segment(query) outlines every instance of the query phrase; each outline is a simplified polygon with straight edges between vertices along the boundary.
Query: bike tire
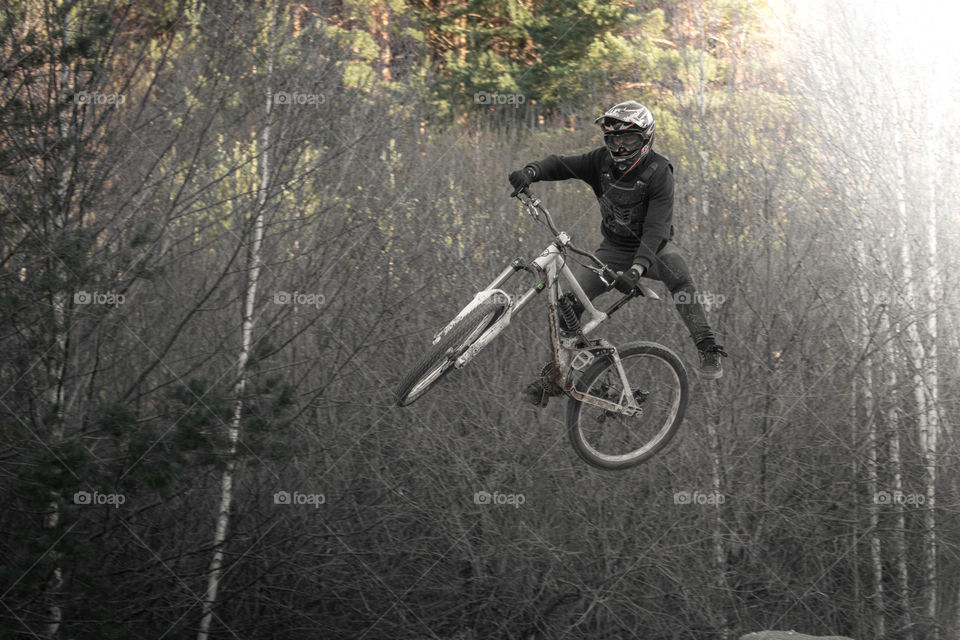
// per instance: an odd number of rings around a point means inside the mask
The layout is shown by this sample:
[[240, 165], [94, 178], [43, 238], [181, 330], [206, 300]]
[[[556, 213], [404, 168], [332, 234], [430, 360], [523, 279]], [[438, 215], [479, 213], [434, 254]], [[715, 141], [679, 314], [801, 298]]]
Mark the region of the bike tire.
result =
[[[659, 409], [664, 415], [662, 419], [652, 418], [638, 432], [645, 415], [628, 417], [608, 412], [570, 397], [567, 412], [567, 429], [570, 442], [579, 457], [593, 466], [608, 470], [617, 470], [631, 467], [648, 460], [668, 444], [680, 427], [689, 401], [689, 385], [686, 370], [678, 356], [666, 347], [655, 343], [642, 342], [630, 344], [618, 351], [635, 395], [645, 393], [643, 389], [638, 389], [627, 366], [638, 359], [647, 358], [662, 372], [663, 379], [669, 381], [671, 392], [668, 398], [658, 387], [656, 392], [646, 392], [641, 402], [641, 408], [654, 410]], [[590, 365], [576, 383], [576, 388], [582, 392], [597, 396], [603, 380], [613, 380], [613, 385], [600, 393], [606, 394], [615, 391], [619, 376], [613, 359], [606, 355]], [[630, 431], [627, 453], [605, 453], [591, 443], [593, 431], [604, 432], [604, 420], [610, 419], [608, 415], [615, 420], [635, 421], [636, 427], [624, 426], [609, 431]], [[651, 393], [656, 393], [653, 403], [647, 404]], [[598, 428], [592, 423], [594, 413]], [[616, 441], [616, 434], [607, 437]], [[652, 434], [647, 438], [646, 431]]]
[[408, 406], [421, 397], [446, 375], [452, 368], [457, 358], [461, 355], [498, 319], [507, 308], [505, 303], [501, 300], [488, 299], [480, 304], [457, 322], [430, 350], [411, 370], [403, 379], [396, 394], [396, 406]]

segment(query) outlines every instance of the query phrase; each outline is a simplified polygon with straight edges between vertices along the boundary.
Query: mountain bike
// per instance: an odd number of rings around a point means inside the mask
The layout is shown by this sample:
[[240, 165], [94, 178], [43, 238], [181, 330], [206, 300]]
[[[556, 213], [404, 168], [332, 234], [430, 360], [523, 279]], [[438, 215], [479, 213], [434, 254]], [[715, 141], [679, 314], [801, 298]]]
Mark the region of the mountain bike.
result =
[[[689, 401], [687, 373], [679, 357], [666, 346], [648, 341], [631, 342], [618, 348], [605, 339], [590, 336], [603, 322], [630, 300], [639, 296], [657, 300], [660, 296], [641, 283], [602, 312], [592, 304], [567, 264], [567, 259], [576, 260], [597, 274], [609, 289], [618, 275], [593, 254], [575, 247], [567, 233], [557, 229], [551, 214], [527, 188], [516, 195], [532, 218], [549, 229], [554, 239], [532, 263], [517, 258], [435, 335], [432, 347], [402, 380], [396, 395], [397, 406], [407, 406], [421, 397], [452, 370], [464, 367], [511, 323], [512, 317], [540, 293], [546, 292], [552, 360], [541, 373], [541, 383], [548, 395], [569, 397], [566, 414], [567, 432], [574, 450], [587, 463], [605, 469], [622, 469], [643, 463], [663, 448], [678, 431]], [[517, 272], [531, 272], [539, 282], [522, 292], [511, 296], [502, 287]], [[573, 298], [578, 299], [583, 311], [579, 315]]]

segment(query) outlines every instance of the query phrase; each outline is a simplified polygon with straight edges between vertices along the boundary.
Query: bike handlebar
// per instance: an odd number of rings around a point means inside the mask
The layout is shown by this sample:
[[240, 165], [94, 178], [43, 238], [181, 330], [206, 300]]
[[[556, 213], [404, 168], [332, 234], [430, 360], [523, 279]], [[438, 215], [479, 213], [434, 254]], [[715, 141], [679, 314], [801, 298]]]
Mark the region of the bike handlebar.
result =
[[[541, 203], [540, 199], [530, 192], [528, 188], [524, 188], [517, 193], [516, 197], [522, 202], [532, 217], [539, 222], [539, 213], [544, 215], [548, 227], [554, 236], [560, 236], [562, 232], [557, 228], [550, 213]], [[577, 254], [588, 258], [593, 261], [597, 268], [602, 270], [601, 280], [609, 280], [606, 285], [611, 285], [616, 278], [618, 274], [605, 263], [592, 253], [578, 248], [569, 240], [564, 244], [568, 249]]]

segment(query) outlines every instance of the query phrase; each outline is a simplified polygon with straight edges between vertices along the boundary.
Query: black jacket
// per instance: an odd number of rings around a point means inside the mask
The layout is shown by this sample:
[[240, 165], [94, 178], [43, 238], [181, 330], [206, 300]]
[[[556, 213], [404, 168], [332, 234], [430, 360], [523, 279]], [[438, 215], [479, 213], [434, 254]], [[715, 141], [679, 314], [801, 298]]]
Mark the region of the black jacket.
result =
[[[636, 248], [635, 263], [648, 268], [653, 262], [657, 253], [673, 235], [672, 217], [674, 189], [673, 168], [666, 157], [652, 151], [626, 175], [621, 176], [612, 165], [612, 160], [606, 148], [601, 147], [580, 155], [566, 156], [551, 155], [538, 162], [529, 163], [535, 172], [535, 180], [553, 181], [577, 178], [590, 185], [601, 204], [605, 217], [601, 230], [604, 237], [612, 243], [629, 248]], [[619, 187], [633, 185], [652, 163], [657, 163], [656, 168], [646, 183], [642, 206], [636, 207], [629, 225], [614, 225], [608, 220], [605, 199], [613, 189], [608, 186], [605, 194], [604, 183], [610, 184], [604, 177], [604, 171], [613, 176], [613, 184]]]

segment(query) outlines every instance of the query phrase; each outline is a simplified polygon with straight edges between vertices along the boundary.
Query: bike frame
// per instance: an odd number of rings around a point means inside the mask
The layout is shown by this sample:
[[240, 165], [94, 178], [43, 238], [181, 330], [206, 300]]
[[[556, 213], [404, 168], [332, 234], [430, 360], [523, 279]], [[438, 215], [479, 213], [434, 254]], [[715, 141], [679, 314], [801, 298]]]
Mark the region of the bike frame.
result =
[[[506, 309], [455, 361], [454, 368], [462, 368], [509, 325], [514, 315], [527, 305], [536, 295], [546, 289], [550, 337], [556, 384], [574, 399], [626, 416], [632, 416], [641, 410], [635, 399], [616, 347], [603, 339], [587, 341], [581, 338], [595, 329], [626, 302], [638, 295], [659, 299], [655, 292], [642, 285], [613, 304], [606, 312], [598, 310], [592, 303], [566, 263], [566, 252], [571, 251], [589, 258], [599, 265], [598, 274], [609, 286], [612, 282], [613, 271], [593, 255], [574, 247], [568, 234], [557, 230], [548, 211], [542, 207], [538, 198], [521, 191], [521, 199], [530, 214], [537, 220], [541, 212], [556, 239], [529, 265], [518, 259], [512, 262], [445, 327], [433, 339], [434, 345], [461, 319], [486, 300], [497, 298], [504, 302]], [[613, 359], [623, 385], [623, 391], [619, 403], [580, 392], [568, 378], [571, 370], [584, 371], [597, 355], [610, 355]], [[559, 291], [558, 281], [562, 280], [584, 307], [580, 335], [561, 339], [557, 318]], [[525, 270], [540, 275], [541, 282], [520, 294], [512, 296], [500, 288], [514, 273]]]

